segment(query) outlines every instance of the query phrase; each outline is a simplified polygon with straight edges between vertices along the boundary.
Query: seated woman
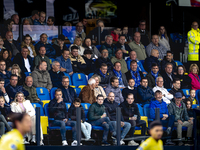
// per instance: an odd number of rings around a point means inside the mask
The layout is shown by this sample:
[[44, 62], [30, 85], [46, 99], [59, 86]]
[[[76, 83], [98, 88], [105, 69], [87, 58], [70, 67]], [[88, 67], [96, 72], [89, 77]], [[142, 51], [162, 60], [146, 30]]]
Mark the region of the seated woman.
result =
[[184, 66], [183, 65], [179, 65], [177, 68], [177, 72], [176, 73], [175, 78], [179, 78], [181, 82], [181, 89], [191, 89], [191, 78], [187, 75], [185, 75], [186, 70]]
[[25, 81], [25, 75], [22, 71], [21, 73], [21, 70], [18, 64], [13, 64], [12, 68], [11, 69], [11, 74], [14, 74], [18, 76], [18, 85], [23, 85]]
[[188, 75], [191, 79], [192, 80], [191, 83], [191, 88], [196, 90], [200, 89], [200, 79], [198, 75], [199, 70], [199, 66], [198, 68], [197, 64], [191, 64], [189, 70], [189, 75]]
[[6, 70], [9, 71], [11, 70], [12, 64], [12, 60], [11, 62], [12, 55], [11, 51], [10, 51], [6, 49], [2, 49], [0, 53], [0, 60], [4, 60], [6, 63]]
[[100, 85], [99, 87], [99, 82], [101, 82], [101, 79], [99, 75], [96, 74], [94, 75], [90, 78], [94, 78], [96, 81], [96, 85], [94, 89], [94, 94], [96, 98], [98, 95], [103, 95], [104, 101], [107, 97], [106, 94], [104, 90]]
[[87, 38], [85, 38], [83, 45], [84, 48], [87, 49], [91, 50], [92, 54], [91, 58], [94, 59], [98, 59], [98, 57], [101, 57], [101, 53], [99, 51], [96, 47], [95, 45], [91, 45], [91, 40], [88, 36]]
[[[32, 105], [29, 100], [25, 100], [24, 94], [22, 92], [18, 92], [15, 97], [14, 101], [11, 104], [11, 111], [15, 113], [21, 113], [25, 112], [30, 115], [32, 122], [32, 128], [31, 135], [32, 133], [32, 138], [31, 142], [36, 143], [36, 121], [35, 110], [33, 106]], [[42, 129], [41, 130], [41, 138], [40, 145], [44, 145], [42, 141], [43, 140], [43, 136]], [[28, 136], [29, 139], [27, 140], [30, 140], [30, 136]]]
[[71, 45], [70, 45], [69, 49], [71, 53], [71, 47], [73, 46], [77, 46], [78, 48], [78, 54], [82, 56], [84, 52], [85, 49], [82, 45], [82, 38], [81, 37], [77, 37], [74, 39], [74, 43]]

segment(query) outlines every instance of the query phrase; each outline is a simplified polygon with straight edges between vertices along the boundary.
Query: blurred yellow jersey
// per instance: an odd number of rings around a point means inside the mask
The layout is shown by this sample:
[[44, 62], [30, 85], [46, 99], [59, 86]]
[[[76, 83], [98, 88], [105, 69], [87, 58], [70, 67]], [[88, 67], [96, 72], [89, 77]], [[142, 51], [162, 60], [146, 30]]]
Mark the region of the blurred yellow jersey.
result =
[[137, 149], [138, 150], [163, 150], [163, 144], [162, 140], [159, 140], [157, 141], [151, 137], [150, 137], [142, 143], [141, 144]]
[[4, 134], [0, 140], [0, 149], [3, 150], [25, 150], [25, 148], [23, 142], [23, 137], [21, 133], [16, 129], [11, 130], [13, 131], [8, 132], [5, 134]]

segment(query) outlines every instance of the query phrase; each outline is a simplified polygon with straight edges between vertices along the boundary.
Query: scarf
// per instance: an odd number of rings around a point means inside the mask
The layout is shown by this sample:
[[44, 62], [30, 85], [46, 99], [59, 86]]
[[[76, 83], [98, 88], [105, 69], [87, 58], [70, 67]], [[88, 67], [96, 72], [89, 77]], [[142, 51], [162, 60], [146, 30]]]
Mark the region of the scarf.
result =
[[113, 71], [116, 76], [119, 80], [119, 84], [122, 85], [123, 85], [122, 79], [122, 75], [121, 71], [117, 72], [114, 68]]
[[[132, 77], [135, 81], [135, 86], [133, 87], [138, 87], [140, 84], [141, 77], [138, 70], [136, 71], [134, 71], [130, 70], [130, 72], [132, 76]], [[136, 79], [135, 72], [137, 74], [137, 78]]]
[[103, 74], [101, 70], [99, 69], [101, 75], [105, 78], [106, 74]]
[[159, 71], [158, 73], [157, 71], [157, 74], [154, 74], [151, 70], [151, 74], [155, 79], [155, 86], [156, 84], [156, 79], [158, 76]]

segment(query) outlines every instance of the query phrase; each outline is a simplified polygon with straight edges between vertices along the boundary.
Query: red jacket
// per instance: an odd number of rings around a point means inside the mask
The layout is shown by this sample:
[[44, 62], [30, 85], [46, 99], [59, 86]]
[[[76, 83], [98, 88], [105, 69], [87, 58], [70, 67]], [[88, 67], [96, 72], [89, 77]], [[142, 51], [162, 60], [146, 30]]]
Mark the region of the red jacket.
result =
[[111, 32], [111, 36], [112, 36], [114, 41], [118, 41], [119, 35], [114, 33], [114, 31]]
[[200, 79], [198, 75], [198, 74], [189, 73], [188, 75], [192, 80], [191, 85], [192, 89], [198, 90], [199, 88], [200, 90], [200, 81], [199, 83]]

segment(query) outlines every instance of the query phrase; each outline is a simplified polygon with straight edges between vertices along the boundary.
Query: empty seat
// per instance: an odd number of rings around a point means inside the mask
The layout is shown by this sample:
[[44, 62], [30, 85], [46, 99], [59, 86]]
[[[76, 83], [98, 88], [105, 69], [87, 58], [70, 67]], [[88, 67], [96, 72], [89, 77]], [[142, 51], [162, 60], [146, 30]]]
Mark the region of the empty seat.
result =
[[81, 91], [81, 88], [74, 88], [77, 95], [77, 97], [78, 97]]
[[190, 95], [190, 91], [189, 93], [190, 89], [182, 89], [183, 92], [187, 99]]
[[41, 101], [42, 100], [50, 100], [50, 97], [48, 89], [47, 89], [43, 87], [37, 87], [36, 90], [37, 94]]
[[72, 82], [74, 86], [79, 87], [81, 85], [87, 85], [87, 79], [85, 75], [86, 74], [80, 73], [74, 73], [72, 76]]
[[26, 76], [31, 76], [31, 72], [24, 72], [25, 76], [28, 77]]
[[88, 81], [94, 74], [95, 73], [90, 73], [89, 75], [88, 73]]
[[57, 88], [58, 87], [53, 87], [50, 91], [50, 96], [51, 100], [54, 99], [55, 95], [55, 91]]

